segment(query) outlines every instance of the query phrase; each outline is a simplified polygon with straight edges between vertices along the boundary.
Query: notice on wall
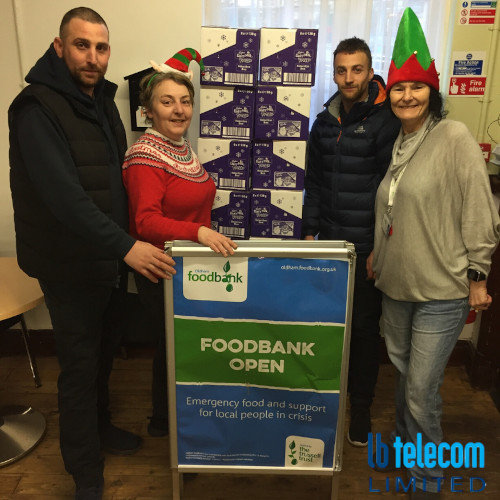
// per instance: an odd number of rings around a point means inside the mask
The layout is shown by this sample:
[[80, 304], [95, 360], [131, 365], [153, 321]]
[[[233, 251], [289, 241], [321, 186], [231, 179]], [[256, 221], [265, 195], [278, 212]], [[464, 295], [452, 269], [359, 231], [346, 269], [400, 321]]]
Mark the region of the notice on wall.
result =
[[484, 95], [486, 83], [486, 78], [484, 71], [486, 56], [486, 51], [457, 51], [452, 53], [452, 63], [451, 74], [448, 92], [449, 96], [475, 97]]
[[449, 92], [449, 96], [464, 97], [478, 97], [484, 95], [486, 84], [486, 77], [451, 77], [450, 80]]
[[332, 468], [333, 463], [339, 404], [346, 318], [349, 263], [343, 260], [232, 256], [226, 259], [219, 257], [176, 258], [177, 274], [173, 282], [178, 460], [179, 465], [252, 466], [299, 468]]
[[476, 0], [460, 1], [460, 6], [459, 25], [485, 25], [494, 24], [495, 16], [496, 15], [497, 1]]
[[451, 73], [454, 76], [484, 76], [483, 72], [486, 56], [486, 51], [456, 51], [452, 53], [452, 63], [453, 65]]

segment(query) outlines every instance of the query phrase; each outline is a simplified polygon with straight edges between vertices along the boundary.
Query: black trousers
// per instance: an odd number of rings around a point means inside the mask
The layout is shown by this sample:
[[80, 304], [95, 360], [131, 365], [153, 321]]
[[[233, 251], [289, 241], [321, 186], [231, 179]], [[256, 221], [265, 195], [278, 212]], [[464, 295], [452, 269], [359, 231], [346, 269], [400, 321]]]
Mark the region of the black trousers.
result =
[[153, 417], [166, 420], [168, 416], [167, 370], [166, 357], [165, 317], [164, 298], [164, 285], [163, 280], [159, 280], [159, 283], [153, 283], [141, 274], [134, 272], [135, 280], [140, 300], [144, 308], [154, 332], [154, 336], [156, 343], [156, 348], [153, 359], [152, 374], [152, 395]]
[[350, 397], [351, 407], [358, 406], [369, 408], [373, 400], [379, 369], [379, 355], [380, 333], [379, 323], [381, 315], [381, 308], [382, 294], [374, 285], [374, 280], [367, 280], [366, 263], [368, 255], [358, 253], [356, 261], [353, 306], [351, 328], [351, 335], [349, 365], [348, 390]]
[[100, 448], [99, 426], [109, 423], [109, 395], [108, 382], [113, 364], [113, 358], [120, 344], [121, 338], [120, 319], [123, 312], [121, 305], [122, 290], [111, 286], [81, 285], [41, 281], [40, 285], [52, 320], [56, 348], [60, 369], [58, 380], [58, 393], [60, 436], [60, 447], [66, 470], [72, 475], [78, 487], [96, 486], [102, 482], [104, 463]]

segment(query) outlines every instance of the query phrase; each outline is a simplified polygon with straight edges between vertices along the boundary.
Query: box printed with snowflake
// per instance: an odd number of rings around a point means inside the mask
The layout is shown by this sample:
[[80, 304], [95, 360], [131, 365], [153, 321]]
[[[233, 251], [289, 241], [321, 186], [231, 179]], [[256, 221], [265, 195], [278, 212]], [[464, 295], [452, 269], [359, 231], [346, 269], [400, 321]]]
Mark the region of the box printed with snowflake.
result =
[[300, 239], [301, 233], [302, 201], [302, 191], [270, 190], [260, 190], [254, 189], [251, 194], [250, 231], [251, 238], [268, 238], [291, 239]]
[[250, 216], [250, 206], [251, 196], [250, 192], [217, 189], [216, 194], [212, 208], [211, 217], [212, 230], [213, 229], [233, 239], [248, 239], [250, 235], [250, 228], [249, 224]]
[[255, 123], [254, 138], [266, 140], [307, 140], [309, 133], [309, 123], [311, 92], [310, 87], [275, 87], [267, 86], [257, 88], [255, 98]]
[[318, 37], [318, 29], [312, 29], [261, 28], [259, 84], [264, 85], [293, 86], [314, 86]]
[[235, 190], [249, 190], [251, 186], [250, 182], [251, 176], [251, 159], [252, 145], [250, 141], [242, 141], [234, 139], [213, 139], [200, 137], [198, 140], [198, 146], [197, 150], [199, 159], [208, 173], [212, 176], [217, 188]]
[[304, 185], [306, 147], [306, 141], [267, 141], [253, 140], [252, 187], [258, 189], [269, 189], [302, 190]]
[[254, 114], [255, 94], [254, 89], [246, 88], [212, 87], [201, 86], [200, 91], [200, 137], [220, 138], [231, 139], [244, 139], [249, 140], [253, 137], [254, 123]]
[[200, 76], [202, 85], [225, 86], [256, 86], [258, 72], [260, 37], [260, 29], [242, 29], [208, 26], [201, 28], [201, 40], [200, 51], [203, 57], [205, 69], [204, 74]]

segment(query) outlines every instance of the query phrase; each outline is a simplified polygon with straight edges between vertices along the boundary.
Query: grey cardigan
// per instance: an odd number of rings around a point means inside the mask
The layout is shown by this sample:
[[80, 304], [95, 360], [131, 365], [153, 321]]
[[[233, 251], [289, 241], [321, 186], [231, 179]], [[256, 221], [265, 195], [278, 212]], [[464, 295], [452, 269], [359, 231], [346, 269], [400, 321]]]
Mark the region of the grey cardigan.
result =
[[376, 273], [376, 286], [394, 300], [422, 302], [422, 301], [459, 299], [469, 296], [469, 284], [466, 274], [469, 268], [488, 274], [491, 264], [491, 256], [498, 242], [500, 225], [498, 211], [493, 199], [483, 156], [477, 143], [465, 125], [454, 120], [442, 120], [433, 128], [410, 161], [398, 186], [392, 211], [393, 229], [391, 236], [385, 236], [382, 226], [383, 216], [387, 209], [391, 175], [389, 169], [379, 187], [376, 199], [376, 225], [373, 269]]

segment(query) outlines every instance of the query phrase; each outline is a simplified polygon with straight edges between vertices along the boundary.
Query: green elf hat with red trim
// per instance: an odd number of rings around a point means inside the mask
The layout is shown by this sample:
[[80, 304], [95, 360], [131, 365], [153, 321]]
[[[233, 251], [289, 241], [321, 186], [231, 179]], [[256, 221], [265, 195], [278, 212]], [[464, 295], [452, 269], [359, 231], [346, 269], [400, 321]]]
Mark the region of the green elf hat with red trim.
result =
[[194, 60], [199, 64], [202, 76], [204, 73], [204, 64], [201, 55], [194, 49], [190, 48], [186, 48], [181, 50], [162, 64], [159, 64], [151, 60], [150, 62], [153, 68], [158, 72], [163, 72], [165, 73], [171, 71], [183, 73], [192, 80], [193, 76], [192, 72], [188, 70], [190, 62]]
[[439, 91], [439, 76], [435, 68], [434, 59], [432, 59], [426, 42], [425, 36], [418, 18], [412, 9], [408, 7], [404, 12], [398, 30], [393, 51], [392, 60], [389, 70], [386, 91], [389, 92], [392, 86], [396, 83], [404, 81], [415, 81], [422, 82]]

